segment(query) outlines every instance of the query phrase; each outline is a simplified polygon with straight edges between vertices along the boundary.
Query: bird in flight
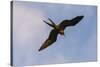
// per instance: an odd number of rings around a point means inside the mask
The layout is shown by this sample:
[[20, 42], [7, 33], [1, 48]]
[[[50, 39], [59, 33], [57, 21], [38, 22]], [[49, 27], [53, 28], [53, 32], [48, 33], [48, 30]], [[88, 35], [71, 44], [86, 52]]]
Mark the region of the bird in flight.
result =
[[73, 26], [74, 26], [81, 21], [84, 16], [78, 16], [74, 18], [73, 18], [70, 20], [64, 20], [58, 25], [56, 25], [49, 17], [48, 19], [51, 23], [51, 24], [47, 22], [44, 20], [42, 21], [44, 22], [50, 26], [53, 27], [53, 28], [50, 33], [49, 37], [47, 39], [40, 48], [39, 51], [40, 51], [46, 48], [51, 45], [55, 42], [56, 42], [57, 38], [57, 36], [58, 34], [63, 35], [64, 35], [64, 31], [66, 27]]

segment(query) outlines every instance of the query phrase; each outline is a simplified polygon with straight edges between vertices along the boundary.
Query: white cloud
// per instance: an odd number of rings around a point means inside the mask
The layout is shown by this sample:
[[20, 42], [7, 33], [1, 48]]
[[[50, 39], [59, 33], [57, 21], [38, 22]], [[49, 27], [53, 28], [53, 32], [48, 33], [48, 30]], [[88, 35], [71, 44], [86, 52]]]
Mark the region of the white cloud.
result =
[[[14, 54], [13, 52], [14, 56], [14, 61], [15, 65], [18, 64], [20, 65], [20, 63], [23, 65], [28, 63], [32, 57], [30, 59], [30, 57], [34, 51], [35, 53], [37, 49], [38, 49], [41, 42], [43, 38], [41, 37], [46, 36], [42, 34], [46, 31], [46, 25], [42, 20], [44, 19], [43, 12], [34, 8], [29, 8], [25, 5], [22, 4], [21, 6], [21, 4], [16, 2], [14, 5], [14, 12], [13, 17], [14, 15], [13, 22], [13, 26], [14, 24], [13, 29], [13, 35], [14, 39], [13, 37], [14, 42], [13, 40]], [[23, 62], [23, 59], [25, 59], [27, 60]]]
[[[86, 47], [91, 48], [91, 46], [92, 45], [87, 46], [87, 44], [83, 45], [81, 45], [88, 42], [83, 39], [82, 41], [82, 38], [86, 37], [86, 39], [89, 38], [84, 35], [84, 32], [89, 29], [93, 24], [87, 23], [91, 26], [89, 27], [88, 24], [85, 28], [89, 28], [87, 29], [84, 29], [84, 27], [84, 25], [80, 26], [81, 27], [76, 27], [76, 28], [81, 30], [77, 31], [74, 28], [70, 28], [65, 31], [66, 35], [66, 37], [58, 37], [58, 41], [55, 43], [49, 51], [50, 46], [49, 48], [42, 51], [43, 52], [38, 52], [38, 50], [42, 44], [48, 36], [51, 29], [49, 28], [48, 27], [42, 20], [46, 19], [48, 17], [44, 17], [47, 16], [51, 18], [51, 17], [56, 16], [57, 18], [61, 17], [62, 19], [56, 19], [53, 21], [58, 20], [56, 21], [64, 19], [63, 18], [69, 17], [76, 15], [76, 14], [75, 12], [73, 15], [69, 13], [71, 12], [66, 10], [69, 10], [69, 9], [62, 10], [63, 11], [61, 15], [57, 13], [59, 13], [59, 10], [60, 9], [56, 10], [58, 9], [54, 9], [58, 7], [56, 6], [53, 8], [49, 9], [50, 6], [51, 5], [48, 5], [49, 7], [45, 6], [43, 7], [44, 9], [38, 7], [42, 6], [39, 4], [37, 5], [32, 3], [22, 2], [16, 2], [14, 5], [14, 23], [14, 40], [13, 44], [14, 43], [13, 47], [14, 51], [14, 57], [13, 55], [14, 60], [14, 64], [17, 65], [25, 65], [40, 64], [59, 63], [70, 62], [79, 61], [80, 57], [84, 58], [86, 54], [84, 56], [81, 50], [85, 50], [80, 48], [82, 46]], [[85, 11], [76, 12], [78, 13], [77, 14], [85, 14], [87, 16], [89, 15], [85, 13], [87, 12], [88, 14], [88, 11], [84, 12]], [[70, 31], [70, 29], [74, 31], [74, 30], [77, 32], [75, 33]], [[74, 8], [75, 9], [70, 9], [72, 12], [71, 13], [77, 8]], [[79, 9], [86, 9], [84, 8], [78, 8]], [[89, 44], [91, 44], [90, 42], [89, 40]], [[53, 12], [50, 11], [52, 10]], [[80, 54], [79, 56], [77, 55]], [[53, 4], [52, 6], [54, 6]], [[64, 12], [66, 11], [68, 12]], [[89, 12], [91, 12], [90, 10]], [[87, 31], [86, 33], [88, 33]], [[56, 46], [57, 44], [57, 48]], [[91, 50], [93, 49], [89, 49]], [[36, 7], [38, 8], [35, 8]], [[45, 11], [42, 11], [43, 10]], [[64, 16], [61, 16], [62, 15]], [[70, 34], [71, 33], [73, 34]], [[80, 34], [82, 35], [79, 35]], [[83, 35], [85, 36], [82, 36]]]
[[43, 23], [45, 22], [41, 21], [44, 19], [42, 11], [40, 11], [36, 9], [27, 8], [26, 6], [15, 4], [14, 7], [14, 21], [13, 22], [14, 26], [14, 30], [12, 31], [14, 31], [14, 35], [17, 36], [18, 39], [20, 39], [19, 42], [21, 40], [26, 41], [24, 40], [28, 40], [28, 38], [32, 37], [36, 38], [35, 37], [39, 36], [39, 34], [45, 30], [45, 25], [47, 25]]

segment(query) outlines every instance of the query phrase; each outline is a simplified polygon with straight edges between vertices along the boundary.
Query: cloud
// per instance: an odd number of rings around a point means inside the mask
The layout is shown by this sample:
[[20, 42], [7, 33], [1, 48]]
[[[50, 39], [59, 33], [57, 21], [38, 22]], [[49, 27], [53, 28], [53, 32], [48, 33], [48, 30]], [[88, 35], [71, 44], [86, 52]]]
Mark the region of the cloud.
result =
[[[31, 59], [29, 55], [32, 55], [33, 52], [37, 52], [34, 50], [38, 50], [36, 49], [40, 47], [38, 46], [42, 44], [40, 44], [42, 39], [44, 39], [41, 37], [46, 36], [42, 34], [46, 31], [46, 25], [42, 20], [44, 19], [43, 12], [39, 10], [34, 8], [30, 8], [26, 5], [22, 4], [16, 2], [15, 4], [14, 2], [14, 10], [13, 17], [14, 15], [13, 22], [13, 46], [14, 54], [13, 52], [14, 56], [14, 63], [15, 65], [18, 64], [20, 65], [21, 64], [23, 65], [28, 63]], [[23, 59], [27, 59], [24, 61], [23, 63]]]
[[[17, 35], [21, 38], [18, 39], [22, 38], [24, 38], [20, 40], [27, 39], [28, 36], [30, 38], [32, 36], [36, 37], [36, 35], [39, 35], [40, 31], [43, 31], [45, 27], [45, 24], [41, 21], [44, 19], [42, 11], [37, 10], [35, 9], [31, 9], [24, 6], [18, 5], [15, 4], [14, 9], [14, 32], [18, 34]], [[33, 34], [36, 33], [38, 34]]]
[[[13, 42], [13, 51], [14, 65], [29, 65], [46, 64], [57, 63], [74, 62], [79, 61], [84, 59], [84, 61], [95, 58], [95, 55], [94, 56], [91, 56], [93, 54], [95, 54], [94, 51], [95, 50], [93, 43], [95, 44], [94, 40], [91, 34], [94, 32], [95, 34], [95, 31], [92, 32], [93, 28], [95, 28], [96, 17], [95, 12], [96, 11], [94, 7], [80, 6], [73, 6], [53, 4], [44, 4], [38, 3], [24, 2], [20, 2], [16, 1], [14, 4], [13, 25], [14, 25], [13, 30], [14, 37]], [[78, 25], [74, 27], [70, 27], [65, 30], [66, 36], [64, 37], [60, 36], [59, 35], [57, 39], [58, 39], [56, 43], [53, 44], [53, 45], [46, 49], [40, 52], [38, 52], [38, 50], [44, 41], [45, 41], [49, 34], [52, 28], [45, 24], [42, 20], [49, 18], [54, 19], [55, 23], [61, 21], [59, 20], [69, 19], [76, 16], [77, 15], [83, 15], [83, 13], [85, 17], [84, 18]], [[92, 49], [94, 52], [93, 53], [91, 53], [90, 52]], [[86, 57], [87, 55], [88, 57], [87, 59], [85, 59]], [[90, 55], [88, 54], [86, 53], [88, 53], [92, 54]], [[91, 43], [89, 42], [94, 41]], [[90, 51], [88, 52], [87, 51], [87, 50]], [[91, 58], [89, 58], [89, 57], [93, 57]], [[85, 51], [83, 50], [86, 49]], [[92, 43], [92, 47], [91, 45]], [[85, 48], [87, 47], [87, 49]], [[90, 49], [88, 49], [89, 47]], [[88, 41], [89, 40], [91, 41]]]

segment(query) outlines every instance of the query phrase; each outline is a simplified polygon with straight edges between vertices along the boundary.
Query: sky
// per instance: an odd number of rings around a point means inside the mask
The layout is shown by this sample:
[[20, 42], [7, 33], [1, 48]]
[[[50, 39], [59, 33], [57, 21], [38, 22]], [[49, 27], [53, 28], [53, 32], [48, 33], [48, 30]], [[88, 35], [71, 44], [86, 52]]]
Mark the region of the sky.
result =
[[[79, 5], [65, 4], [47, 3], [32, 2], [18, 1], [14, 1], [13, 6], [13, 49], [13, 65], [16, 66], [24, 66], [49, 64], [69, 63], [84, 62], [92, 61], [96, 61], [97, 59], [97, 36], [97, 28], [96, 30], [97, 24], [97, 8], [96, 6], [84, 5]], [[44, 42], [48, 37], [50, 32], [53, 28], [52, 28], [43, 22], [43, 20], [49, 21], [48, 20], [48, 18], [50, 18], [57, 24], [58, 24], [63, 20], [67, 19], [69, 20], [77, 16], [84, 16], [84, 18], [75, 26], [66, 28], [64, 31], [65, 32], [65, 36], [58, 35], [57, 40], [57, 41], [47, 48], [39, 52], [38, 50]]]

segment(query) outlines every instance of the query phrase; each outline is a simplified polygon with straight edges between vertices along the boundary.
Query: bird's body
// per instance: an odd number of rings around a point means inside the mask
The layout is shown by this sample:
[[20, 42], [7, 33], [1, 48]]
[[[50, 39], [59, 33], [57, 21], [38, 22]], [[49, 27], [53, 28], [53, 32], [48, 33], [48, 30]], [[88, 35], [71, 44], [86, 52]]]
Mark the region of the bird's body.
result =
[[54, 28], [55, 29], [52, 29], [48, 38], [47, 39], [40, 48], [39, 51], [40, 51], [46, 48], [55, 42], [56, 42], [57, 38], [57, 35], [60, 34], [60, 35], [64, 35], [64, 29], [69, 26], [74, 26], [84, 17], [82, 16], [78, 16], [70, 20], [66, 20], [62, 21], [59, 25], [57, 25], [50, 19], [49, 19], [52, 24], [49, 23], [45, 21], [44, 22], [50, 26]]

